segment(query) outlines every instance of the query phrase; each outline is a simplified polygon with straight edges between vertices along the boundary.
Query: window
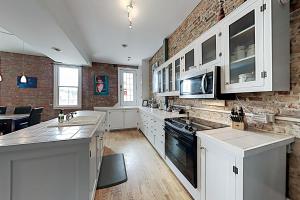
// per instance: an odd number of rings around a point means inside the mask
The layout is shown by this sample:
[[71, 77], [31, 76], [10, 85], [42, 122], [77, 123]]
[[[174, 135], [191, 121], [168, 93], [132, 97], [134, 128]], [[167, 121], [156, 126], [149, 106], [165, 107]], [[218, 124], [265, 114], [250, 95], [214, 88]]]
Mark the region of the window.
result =
[[81, 87], [82, 71], [81, 67], [73, 67], [62, 65], [55, 65], [54, 68], [54, 107], [57, 108], [81, 108]]

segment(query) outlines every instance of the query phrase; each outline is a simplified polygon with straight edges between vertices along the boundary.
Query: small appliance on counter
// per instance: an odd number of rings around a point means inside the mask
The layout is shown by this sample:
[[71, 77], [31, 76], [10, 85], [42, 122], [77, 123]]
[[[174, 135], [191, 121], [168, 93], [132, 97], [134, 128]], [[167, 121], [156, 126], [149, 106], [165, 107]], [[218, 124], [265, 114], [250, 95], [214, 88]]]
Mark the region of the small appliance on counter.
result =
[[239, 109], [235, 108], [232, 108], [230, 117], [232, 121], [232, 128], [234, 129], [243, 130], [247, 129], [247, 124], [245, 116], [245, 114], [242, 107], [238, 108]]

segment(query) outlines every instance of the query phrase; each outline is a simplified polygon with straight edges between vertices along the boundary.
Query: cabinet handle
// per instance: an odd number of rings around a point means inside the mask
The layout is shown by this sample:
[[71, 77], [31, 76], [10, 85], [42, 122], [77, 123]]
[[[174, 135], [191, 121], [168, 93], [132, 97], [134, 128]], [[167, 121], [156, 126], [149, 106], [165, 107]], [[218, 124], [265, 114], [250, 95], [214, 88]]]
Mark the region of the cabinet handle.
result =
[[226, 82], [225, 85], [229, 85], [229, 82]]
[[222, 32], [219, 32], [218, 36], [221, 37], [222, 36]]
[[220, 52], [219, 55], [219, 57], [222, 57], [222, 52]]

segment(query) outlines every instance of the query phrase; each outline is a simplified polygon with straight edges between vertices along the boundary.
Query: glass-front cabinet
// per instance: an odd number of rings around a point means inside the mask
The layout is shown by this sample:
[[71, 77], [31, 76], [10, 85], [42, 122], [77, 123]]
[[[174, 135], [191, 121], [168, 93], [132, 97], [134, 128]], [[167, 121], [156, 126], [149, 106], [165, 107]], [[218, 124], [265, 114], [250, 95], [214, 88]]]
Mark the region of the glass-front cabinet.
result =
[[162, 70], [162, 92], [168, 92], [168, 72], [167, 67], [164, 67]]
[[175, 76], [175, 91], [179, 91], [180, 81], [180, 76], [181, 72], [180, 74], [181, 68], [181, 58], [179, 57], [175, 59], [174, 63], [175, 73], [174, 72]]
[[198, 67], [199, 63], [198, 50], [197, 40], [196, 40], [193, 42], [184, 49], [183, 52], [184, 52], [182, 58], [181, 56], [182, 68], [182, 73], [186, 72], [190, 70], [195, 69]]
[[173, 71], [174, 71], [173, 68], [173, 64], [171, 61], [170, 65], [169, 63], [167, 68], [168, 70], [168, 91], [174, 91], [173, 82], [174, 84]]
[[264, 71], [263, 58], [263, 26], [263, 12], [261, 11], [262, 1], [258, 1], [251, 5], [230, 18], [225, 25], [225, 43], [224, 47], [225, 57], [225, 91], [228, 93], [235, 91], [239, 88], [250, 87], [258, 87], [263, 85], [264, 79], [263, 75]]
[[158, 93], [162, 93], [162, 70], [160, 70], [157, 72], [157, 76], [158, 88]]
[[212, 66], [217, 65], [221, 66], [221, 60], [223, 56], [223, 54], [221, 48], [221, 42], [222, 32], [220, 31], [218, 26], [212, 28], [208, 31], [201, 35], [199, 41], [199, 58], [200, 62], [199, 63], [200, 69], [204, 69], [204, 68]]

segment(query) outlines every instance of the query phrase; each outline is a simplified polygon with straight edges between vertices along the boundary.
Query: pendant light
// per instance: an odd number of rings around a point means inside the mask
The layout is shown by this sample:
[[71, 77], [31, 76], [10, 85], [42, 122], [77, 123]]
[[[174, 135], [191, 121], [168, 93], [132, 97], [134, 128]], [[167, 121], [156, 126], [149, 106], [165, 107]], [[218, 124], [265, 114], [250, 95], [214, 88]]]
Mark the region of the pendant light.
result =
[[23, 63], [22, 67], [23, 69], [23, 73], [20, 80], [21, 83], [27, 83], [27, 78], [24, 73], [24, 67], [25, 63], [24, 58], [25, 60], [24, 56], [25, 58], [24, 53], [24, 40], [23, 43], [23, 51], [22, 56], [23, 54], [23, 60], [22, 65]]

